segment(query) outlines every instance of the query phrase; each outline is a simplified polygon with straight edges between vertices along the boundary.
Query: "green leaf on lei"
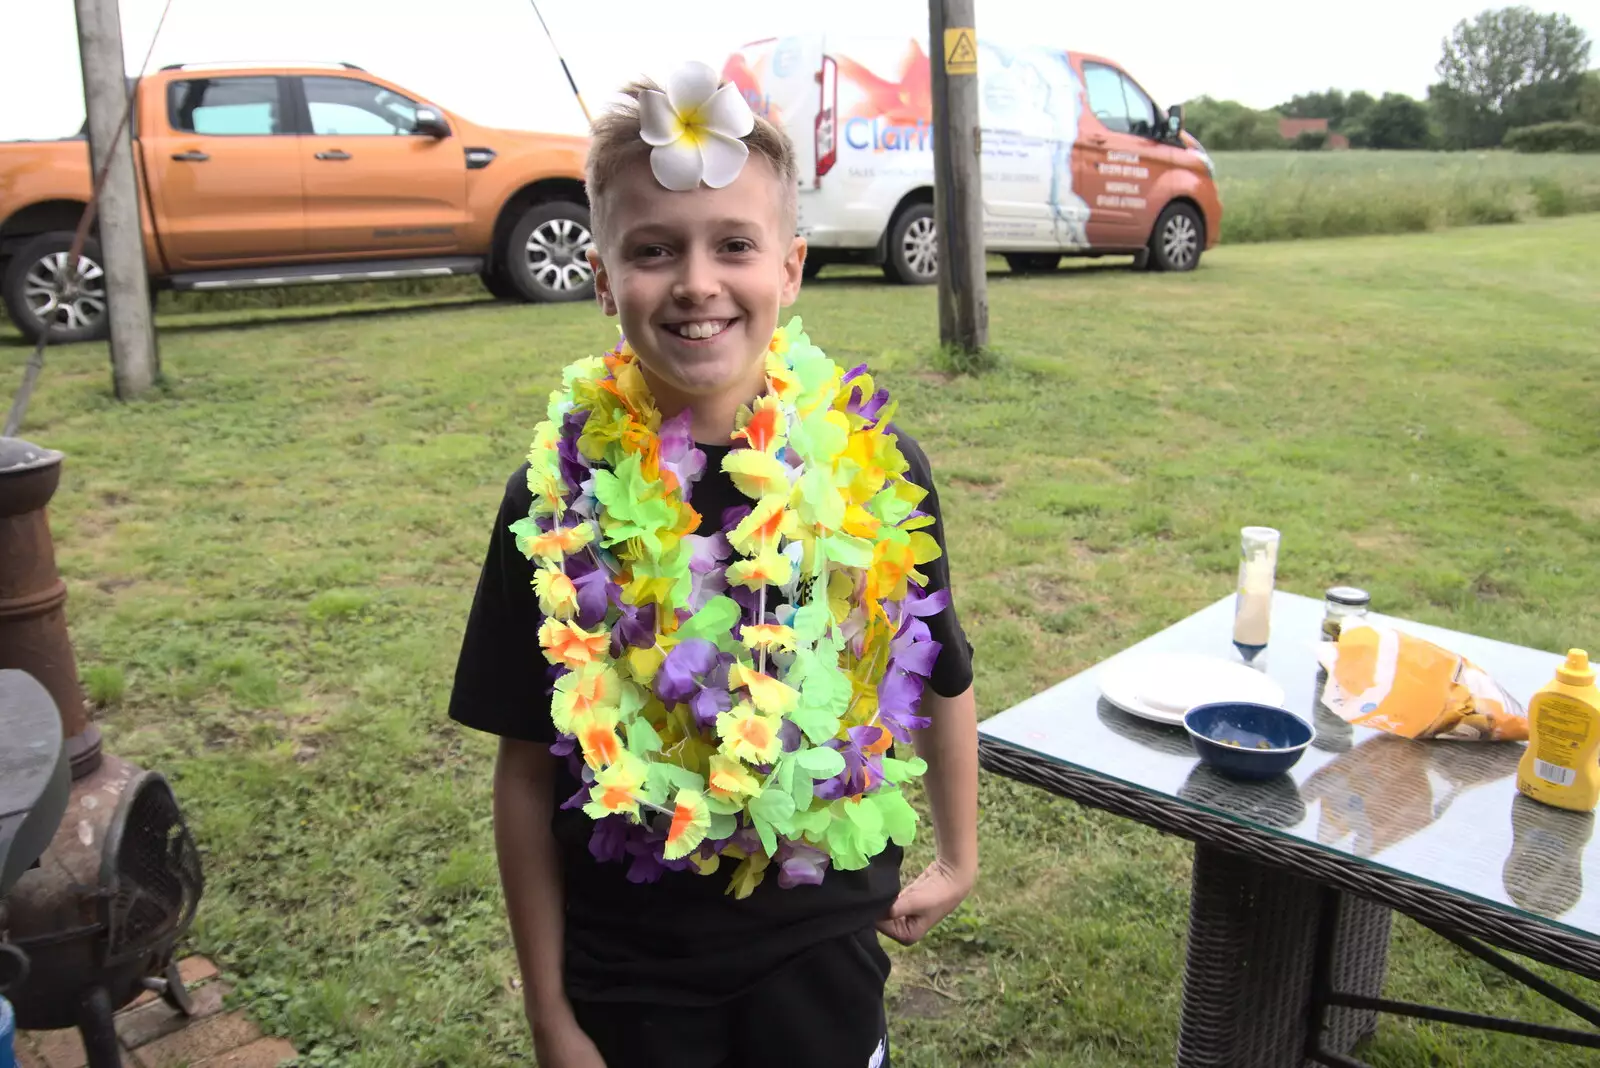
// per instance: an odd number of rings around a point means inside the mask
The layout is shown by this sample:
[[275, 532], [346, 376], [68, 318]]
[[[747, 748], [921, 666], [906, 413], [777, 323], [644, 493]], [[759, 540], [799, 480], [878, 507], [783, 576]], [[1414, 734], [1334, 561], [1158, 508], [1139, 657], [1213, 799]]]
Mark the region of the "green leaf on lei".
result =
[[644, 758], [660, 751], [662, 747], [662, 739], [646, 718], [638, 718], [626, 726], [627, 742], [629, 750], [635, 755]]
[[644, 479], [638, 453], [630, 453], [612, 470], [597, 469], [594, 474], [594, 493], [604, 508], [601, 520], [605, 545], [614, 545], [635, 537], [639, 537], [652, 557], [662, 552], [658, 533], [673, 526], [676, 513], [663, 497], [664, 483]]
[[763, 791], [750, 805], [751, 819], [769, 856], [777, 852], [776, 832], [787, 835], [792, 829], [792, 818], [795, 813], [794, 801], [789, 794], [780, 790], [770, 788]]
[[925, 761], [919, 756], [908, 761], [886, 756], [881, 759], [885, 779], [889, 782], [896, 784], [903, 783], [926, 772], [927, 766]]
[[904, 847], [910, 845], [914, 838], [918, 818], [915, 810], [899, 790], [877, 792], [868, 799], [875, 803], [881, 818], [882, 829], [895, 844]]
[[646, 691], [636, 683], [630, 680], [623, 680], [620, 692], [618, 718], [620, 722], [626, 723], [632, 720], [644, 706], [648, 698]]
[[883, 814], [870, 795], [859, 801], [845, 801], [841, 802], [845, 818], [851, 822], [864, 837], [874, 836], [883, 832]]
[[843, 524], [846, 505], [844, 496], [832, 480], [829, 471], [820, 464], [809, 465], [797, 484], [802, 499], [797, 510], [800, 520], [806, 524], [836, 530]]
[[716, 641], [727, 636], [741, 614], [737, 603], [727, 596], [717, 596], [710, 599], [703, 608], [677, 629], [676, 636], [681, 639], [698, 638]]
[[831, 867], [840, 870], [858, 870], [868, 867], [869, 859], [863, 848], [860, 834], [856, 826], [847, 819], [834, 819], [828, 826], [825, 836], [827, 850], [831, 856]]
[[843, 756], [838, 750], [824, 746], [799, 751], [795, 756], [795, 763], [815, 780], [832, 778], [845, 770], [845, 761]]
[[915, 509], [914, 505], [906, 501], [897, 494], [892, 483], [872, 498], [867, 505], [867, 510], [873, 515], [889, 526], [895, 527], [905, 520]]
[[803, 811], [809, 807], [814, 797], [814, 782], [809, 775], [795, 775], [789, 789], [790, 793], [794, 800], [795, 807], [799, 811]]
[[800, 808], [791, 819], [791, 824], [796, 834], [812, 836], [814, 840], [824, 836], [835, 819], [831, 811], [826, 805], [814, 811]]
[[831, 615], [826, 598], [819, 598], [804, 605], [797, 610], [790, 624], [796, 635], [798, 643], [808, 645], [820, 639], [827, 630], [831, 622]]
[[[828, 560], [846, 567], [864, 569], [871, 566], [873, 553], [872, 541], [841, 533], [819, 538], [819, 547], [822, 553]], [[880, 528], [886, 532], [892, 528]]]
[[749, 804], [751, 814], [766, 820], [782, 831], [789, 831], [795, 811], [795, 807], [792, 797], [787, 793], [779, 789], [767, 788]]
[[837, 668], [832, 650], [825, 654], [803, 647], [798, 651], [785, 680], [788, 685], [799, 690], [801, 695], [798, 706], [786, 717], [796, 724], [813, 744], [820, 745], [838, 733], [840, 719], [848, 706], [850, 685], [848, 680]]
[[714, 814], [733, 816], [742, 811], [743, 807], [742, 801], [738, 799], [719, 799], [708, 793], [705, 797], [708, 810]]
[[515, 537], [517, 550], [526, 557], [528, 553], [527, 544], [530, 539], [540, 533], [537, 522], [533, 517], [529, 516], [520, 519], [510, 525], [508, 529]]
[[682, 790], [690, 790], [704, 793], [705, 785], [703, 777], [692, 771], [675, 764], [665, 763], [652, 763], [648, 765], [647, 786], [653, 787], [659, 784], [667, 788], [668, 793]]
[[713, 812], [706, 835], [707, 839], [715, 841], [725, 839], [732, 836], [737, 831], [737, 822], [735, 816], [731, 814]]

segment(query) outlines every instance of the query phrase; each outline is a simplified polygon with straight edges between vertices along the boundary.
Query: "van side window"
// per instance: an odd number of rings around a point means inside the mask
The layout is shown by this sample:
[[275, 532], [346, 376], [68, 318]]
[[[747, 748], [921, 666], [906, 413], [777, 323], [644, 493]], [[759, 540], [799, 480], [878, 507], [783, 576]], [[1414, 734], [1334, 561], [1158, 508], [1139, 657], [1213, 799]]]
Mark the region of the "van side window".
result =
[[1156, 138], [1162, 126], [1155, 104], [1142, 90], [1139, 86], [1124, 74], [1120, 77], [1123, 85], [1130, 132], [1143, 137]]
[[279, 82], [276, 77], [255, 76], [212, 78], [175, 81], [168, 86], [168, 109], [170, 125], [174, 131], [210, 135], [262, 136], [282, 133]]
[[1083, 68], [1090, 107], [1098, 121], [1110, 131], [1122, 133], [1132, 132], [1129, 117], [1122, 76], [1119, 71], [1101, 64], [1084, 63]]
[[355, 78], [306, 76], [302, 79], [313, 135], [409, 135], [415, 132], [417, 103], [384, 87]]

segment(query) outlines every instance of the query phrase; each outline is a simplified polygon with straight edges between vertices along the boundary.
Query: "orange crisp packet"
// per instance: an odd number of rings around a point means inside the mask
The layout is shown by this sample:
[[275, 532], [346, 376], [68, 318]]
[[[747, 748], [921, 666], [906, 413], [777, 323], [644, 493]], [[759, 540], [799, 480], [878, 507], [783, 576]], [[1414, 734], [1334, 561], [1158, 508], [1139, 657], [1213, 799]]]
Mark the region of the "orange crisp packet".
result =
[[1344, 627], [1337, 643], [1321, 643], [1317, 658], [1329, 675], [1322, 702], [1345, 721], [1409, 738], [1506, 741], [1528, 739], [1528, 724], [1525, 709], [1482, 669], [1465, 658], [1429, 642], [1389, 628], [1368, 623]]

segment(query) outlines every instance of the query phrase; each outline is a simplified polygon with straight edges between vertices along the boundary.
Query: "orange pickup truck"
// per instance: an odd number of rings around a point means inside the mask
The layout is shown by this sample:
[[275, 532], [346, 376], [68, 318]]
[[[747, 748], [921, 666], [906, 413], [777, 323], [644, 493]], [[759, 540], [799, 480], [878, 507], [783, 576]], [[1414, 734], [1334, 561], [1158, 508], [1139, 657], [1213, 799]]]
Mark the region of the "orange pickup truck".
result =
[[[574, 301], [592, 296], [593, 279], [584, 254], [591, 238], [583, 177], [586, 141], [580, 137], [490, 129], [476, 125], [350, 64], [224, 65], [170, 66], [137, 82], [132, 127], [148, 270], [154, 287], [200, 291], [477, 274], [496, 297], [529, 301]], [[92, 187], [86, 139], [0, 144], [0, 294], [11, 319], [31, 341], [48, 329], [54, 341], [101, 338], [107, 331], [105, 280], [96, 241], [89, 241], [76, 286], [64, 283], [67, 252]]]

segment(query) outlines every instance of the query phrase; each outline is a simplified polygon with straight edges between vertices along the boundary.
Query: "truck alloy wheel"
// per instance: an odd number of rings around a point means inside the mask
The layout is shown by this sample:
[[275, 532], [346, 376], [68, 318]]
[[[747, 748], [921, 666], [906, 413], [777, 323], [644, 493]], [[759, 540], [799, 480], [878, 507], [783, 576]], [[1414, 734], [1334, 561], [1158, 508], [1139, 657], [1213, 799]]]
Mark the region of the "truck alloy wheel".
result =
[[28, 341], [35, 341], [48, 329], [53, 342], [71, 342], [104, 338], [109, 328], [105, 270], [100, 260], [100, 251], [95, 240], [87, 241], [78, 262], [76, 276], [68, 269], [72, 235], [63, 231], [42, 235], [25, 245], [9, 263], [3, 285], [6, 310]]
[[505, 279], [521, 299], [540, 302], [562, 302], [591, 299], [594, 292], [594, 276], [585, 254], [593, 243], [588, 210], [581, 205], [568, 202], [553, 202], [532, 206], [510, 230], [504, 254]]

